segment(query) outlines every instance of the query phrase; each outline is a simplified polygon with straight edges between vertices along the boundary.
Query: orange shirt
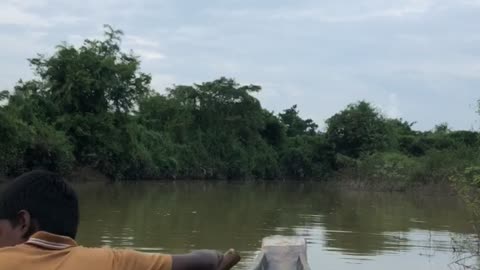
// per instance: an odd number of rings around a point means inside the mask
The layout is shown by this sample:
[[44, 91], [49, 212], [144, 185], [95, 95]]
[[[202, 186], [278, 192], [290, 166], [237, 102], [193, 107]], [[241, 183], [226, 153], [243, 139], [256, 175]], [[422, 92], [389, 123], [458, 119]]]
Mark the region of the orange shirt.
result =
[[119, 250], [104, 248], [87, 248], [78, 246], [76, 242], [71, 238], [43, 232], [36, 232], [26, 243], [12, 247], [0, 248], [0, 270], [111, 270], [171, 270], [172, 266], [172, 257], [169, 255], [155, 254], [146, 254], [130, 250]]

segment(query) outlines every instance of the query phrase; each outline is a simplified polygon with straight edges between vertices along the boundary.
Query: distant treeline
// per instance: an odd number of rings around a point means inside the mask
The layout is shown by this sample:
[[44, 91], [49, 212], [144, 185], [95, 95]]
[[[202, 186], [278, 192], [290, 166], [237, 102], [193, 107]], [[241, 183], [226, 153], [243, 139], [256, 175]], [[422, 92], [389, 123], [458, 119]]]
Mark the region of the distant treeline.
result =
[[329, 179], [333, 176], [347, 176], [357, 180], [384, 180], [404, 183], [442, 181], [459, 172], [475, 171], [479, 160], [480, 135], [473, 131], [451, 131], [446, 124], [440, 124], [431, 131], [423, 132], [412, 130], [413, 123], [385, 117], [372, 105], [363, 101], [352, 104], [327, 120], [325, 132], [320, 132], [317, 125], [310, 119], [301, 119], [296, 105], [276, 115], [263, 108], [253, 94], [261, 90], [260, 86], [238, 84], [234, 80], [225, 78], [194, 85], [178, 85], [168, 89], [166, 94], [159, 94], [150, 87], [151, 76], [140, 71], [140, 59], [132, 53], [125, 53], [120, 50], [121, 32], [108, 27], [103, 40], [86, 40], [80, 48], [65, 44], [59, 45], [52, 56], [40, 56], [29, 60], [36, 76], [33, 80], [19, 81], [12, 91], [0, 92], [0, 156], [0, 175], [11, 177], [38, 166], [68, 174], [76, 167], [92, 167], [114, 179], [170, 179], [175, 178], [216, 179]]

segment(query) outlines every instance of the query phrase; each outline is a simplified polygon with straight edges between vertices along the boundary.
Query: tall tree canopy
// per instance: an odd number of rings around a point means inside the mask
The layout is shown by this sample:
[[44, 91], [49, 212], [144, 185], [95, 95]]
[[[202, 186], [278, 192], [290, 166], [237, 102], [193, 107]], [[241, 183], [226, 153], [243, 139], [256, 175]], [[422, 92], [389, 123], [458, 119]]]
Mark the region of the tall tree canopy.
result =
[[[121, 48], [122, 32], [105, 25], [105, 36], [99, 40], [86, 40], [79, 46], [60, 44], [51, 56], [40, 55], [29, 60], [36, 77], [26, 81], [20, 80], [11, 91], [0, 91], [0, 175], [14, 176], [32, 168], [41, 167], [68, 174], [76, 167], [92, 167], [115, 179], [172, 178], [237, 179], [322, 178], [336, 173], [346, 164], [357, 169], [367, 165], [389, 171], [399, 163], [412, 165], [412, 159], [425, 160], [430, 156], [457, 149], [477, 149], [479, 144], [478, 133], [471, 131], [451, 131], [444, 125], [437, 126], [433, 131], [421, 132], [412, 130], [413, 123], [386, 118], [369, 103], [362, 101], [350, 105], [327, 120], [327, 130], [323, 134], [313, 120], [301, 118], [297, 104], [278, 114], [264, 109], [255, 94], [262, 90], [259, 85], [241, 85], [232, 79], [221, 77], [216, 80], [197, 84], [172, 86], [163, 95], [150, 87], [151, 77], [140, 70], [140, 59], [132, 52], [124, 53]], [[423, 167], [430, 168], [444, 164], [432, 158], [432, 163]]]
[[388, 143], [387, 128], [384, 117], [368, 102], [363, 101], [349, 105], [346, 109], [334, 115], [326, 121], [328, 126], [326, 134], [327, 138], [334, 146], [336, 152], [352, 157], [358, 157], [363, 153], [370, 153], [381, 150], [386, 148]]

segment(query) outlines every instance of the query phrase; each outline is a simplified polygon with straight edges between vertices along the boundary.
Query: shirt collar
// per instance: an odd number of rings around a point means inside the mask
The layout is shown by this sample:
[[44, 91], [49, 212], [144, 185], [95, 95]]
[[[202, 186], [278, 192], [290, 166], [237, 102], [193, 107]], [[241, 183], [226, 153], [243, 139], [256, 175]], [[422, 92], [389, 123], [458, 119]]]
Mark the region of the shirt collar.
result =
[[60, 250], [69, 248], [77, 246], [77, 244], [72, 238], [64, 236], [54, 234], [42, 231], [40, 231], [35, 233], [27, 240], [26, 244], [28, 244], [42, 248], [46, 249], [55, 250]]

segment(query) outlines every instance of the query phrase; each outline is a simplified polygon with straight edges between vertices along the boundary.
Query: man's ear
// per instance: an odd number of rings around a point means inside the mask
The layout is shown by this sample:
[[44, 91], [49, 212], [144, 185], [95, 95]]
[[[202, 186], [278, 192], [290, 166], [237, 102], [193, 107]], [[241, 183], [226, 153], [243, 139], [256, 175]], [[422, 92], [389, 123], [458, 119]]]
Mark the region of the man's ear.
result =
[[30, 213], [26, 210], [22, 210], [18, 212], [17, 217], [17, 226], [19, 231], [20, 229], [21, 235], [25, 238], [29, 238], [32, 233], [33, 224], [32, 219]]

